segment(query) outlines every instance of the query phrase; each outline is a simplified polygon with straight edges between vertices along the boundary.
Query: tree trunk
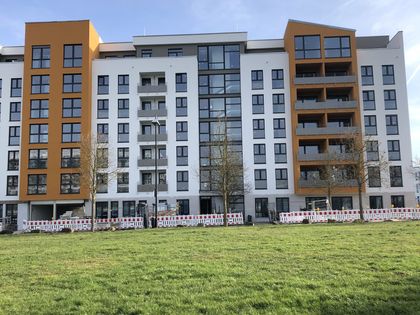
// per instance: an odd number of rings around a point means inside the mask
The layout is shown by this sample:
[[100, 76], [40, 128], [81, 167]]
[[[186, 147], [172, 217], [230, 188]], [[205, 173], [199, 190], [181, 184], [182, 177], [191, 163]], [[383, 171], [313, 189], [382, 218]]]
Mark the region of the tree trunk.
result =
[[362, 184], [360, 183], [358, 183], [358, 188], [359, 204], [359, 210], [360, 218], [363, 222], [364, 220], [363, 208], [362, 195]]
[[92, 213], [91, 226], [91, 230], [93, 233], [95, 229], [95, 225], [96, 209], [96, 200], [95, 196], [92, 196], [91, 201], [92, 199]]
[[225, 193], [223, 197], [224, 205], [224, 218], [223, 216], [224, 222], [224, 226], [227, 227], [228, 227], [227, 210], [228, 212], [228, 198], [226, 194]]

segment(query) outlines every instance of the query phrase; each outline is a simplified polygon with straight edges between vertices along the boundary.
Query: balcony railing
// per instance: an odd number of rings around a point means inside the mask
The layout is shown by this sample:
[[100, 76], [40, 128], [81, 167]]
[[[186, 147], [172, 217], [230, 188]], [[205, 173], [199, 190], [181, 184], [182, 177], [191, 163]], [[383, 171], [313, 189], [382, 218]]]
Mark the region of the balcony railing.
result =
[[167, 116], [167, 109], [148, 110], [146, 110], [138, 109], [138, 117], [154, 117]]
[[356, 101], [344, 101], [334, 100], [318, 101], [320, 102], [314, 101], [307, 100], [303, 101], [299, 101], [295, 102], [295, 109], [298, 110], [302, 110], [323, 109], [349, 109], [356, 108], [357, 104]]
[[348, 153], [337, 153], [334, 152], [330, 153], [311, 153], [303, 154], [299, 153], [298, 156], [298, 160], [301, 161], [315, 161], [336, 160], [348, 160], [352, 159], [352, 155]]
[[342, 76], [327, 76], [305, 77], [297, 77], [297, 75], [294, 79], [294, 83], [295, 85], [306, 84], [321, 84], [342, 83], [355, 83], [356, 81], [356, 76], [354, 75], [344, 75]]
[[[153, 192], [155, 188], [155, 185], [153, 184], [147, 184], [145, 185], [139, 184], [137, 188], [138, 190], [138, 192]], [[161, 191], [168, 191], [168, 184], [158, 184], [158, 192]]]
[[298, 136], [313, 135], [333, 135], [348, 134], [356, 132], [359, 129], [356, 127], [333, 127], [303, 128], [300, 127], [296, 128], [296, 135]]
[[138, 93], [166, 93], [167, 91], [167, 85], [165, 84], [160, 84], [158, 85], [138, 85]]
[[[151, 142], [155, 140], [155, 135], [153, 134], [138, 134], [138, 142]], [[157, 141], [167, 141], [168, 136], [167, 135], [166, 133], [162, 133], [157, 135]]]
[[[138, 167], [144, 167], [155, 166], [155, 159], [138, 159]], [[168, 164], [168, 160], [166, 159], [158, 159], [157, 161], [157, 165], [160, 166], [167, 166]]]
[[[314, 188], [327, 187], [328, 183], [328, 180], [314, 179], [307, 180], [303, 179], [299, 179], [298, 183], [300, 188]], [[357, 187], [357, 181], [354, 179], [348, 179], [350, 180], [343, 181], [339, 181], [334, 183], [334, 186], [345, 187]]]

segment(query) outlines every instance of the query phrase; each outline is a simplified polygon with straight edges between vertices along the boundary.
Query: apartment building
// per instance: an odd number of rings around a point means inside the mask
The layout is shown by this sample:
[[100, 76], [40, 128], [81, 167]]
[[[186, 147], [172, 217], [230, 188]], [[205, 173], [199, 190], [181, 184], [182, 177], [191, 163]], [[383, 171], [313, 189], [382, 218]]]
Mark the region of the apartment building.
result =
[[[290, 20], [283, 38], [266, 40], [248, 40], [245, 32], [151, 36], [134, 36], [131, 42], [103, 43], [89, 21], [27, 23], [24, 47], [0, 47], [0, 87], [2, 146], [5, 150], [0, 156], [0, 168], [4, 175], [0, 183], [2, 216], [10, 218], [19, 228], [24, 220], [55, 219], [68, 212], [78, 216], [92, 215], [88, 189], [80, 181], [81, 138], [90, 135], [103, 145], [101, 153], [109, 158], [98, 175], [97, 218], [133, 217], [153, 208], [156, 183], [159, 209], [173, 208], [180, 214], [205, 214], [222, 212], [222, 201], [211, 185], [212, 164], [222, 125], [229, 139], [229, 149], [242, 157], [244, 172], [239, 174], [250, 187], [246, 194], [230, 201], [230, 210], [252, 216], [258, 221], [267, 221], [270, 210], [285, 212], [306, 209], [316, 200], [326, 199], [324, 172], [328, 160], [347, 180], [333, 188], [331, 206], [335, 209], [358, 208], [357, 186], [347, 173], [352, 162], [346, 156], [346, 147], [341, 140], [359, 129], [369, 138], [369, 151], [365, 158], [375, 162], [383, 153], [388, 164], [387, 170], [375, 168], [374, 163], [366, 172], [374, 174], [363, 188], [364, 205], [371, 208], [415, 206], [414, 176], [410, 173], [411, 149], [402, 33], [398, 32], [391, 40], [388, 36], [356, 37], [355, 30]], [[333, 162], [328, 157], [330, 152], [336, 153]]]

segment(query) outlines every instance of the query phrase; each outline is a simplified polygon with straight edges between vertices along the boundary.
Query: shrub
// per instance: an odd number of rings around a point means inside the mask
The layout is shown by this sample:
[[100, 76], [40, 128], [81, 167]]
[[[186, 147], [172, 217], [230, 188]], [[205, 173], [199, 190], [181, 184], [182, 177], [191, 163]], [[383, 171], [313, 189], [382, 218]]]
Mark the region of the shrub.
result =
[[42, 232], [41, 230], [31, 230], [30, 233], [33, 234], [38, 234]]
[[357, 224], [361, 224], [365, 223], [365, 221], [361, 219], [357, 219], [352, 222], [353, 223]]
[[204, 224], [203, 223], [199, 223], [198, 222], [197, 227], [204, 227]]
[[13, 234], [13, 231], [11, 230], [5, 229], [7, 230], [4, 230], [0, 231], [0, 234]]
[[310, 223], [309, 219], [305, 218], [302, 220], [302, 224], [309, 224]]
[[64, 233], [71, 233], [74, 231], [70, 228], [64, 228], [59, 232]]
[[328, 218], [327, 223], [336, 223], [338, 222], [334, 219], [329, 219]]

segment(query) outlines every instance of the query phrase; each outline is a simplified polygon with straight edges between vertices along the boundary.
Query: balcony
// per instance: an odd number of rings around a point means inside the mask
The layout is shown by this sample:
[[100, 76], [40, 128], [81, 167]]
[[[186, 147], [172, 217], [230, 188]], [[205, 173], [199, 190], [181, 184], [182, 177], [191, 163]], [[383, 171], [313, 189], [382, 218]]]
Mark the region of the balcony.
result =
[[[138, 192], [154, 192], [155, 186], [154, 184], [145, 184], [147, 185], [138, 184], [137, 188], [138, 190]], [[158, 184], [158, 192], [160, 192], [164, 191], [164, 192], [168, 191], [168, 184]]]
[[316, 161], [335, 160], [344, 160], [344, 161], [352, 159], [352, 155], [348, 153], [337, 153], [333, 152], [331, 153], [311, 153], [303, 154], [299, 153], [298, 156], [298, 160], [301, 161]]
[[355, 83], [356, 81], [356, 76], [354, 75], [338, 75], [336, 76], [325, 76], [303, 77], [295, 77], [294, 80], [294, 84], [297, 85], [301, 85], [308, 84], [306, 85], [317, 84], [325, 84], [346, 83]]
[[138, 116], [139, 118], [144, 117], [166, 117], [167, 115], [167, 109], [148, 110], [146, 110], [138, 109]]
[[140, 94], [145, 93], [149, 94], [158, 93], [166, 93], [167, 91], [167, 85], [165, 84], [160, 84], [158, 85], [138, 85], [138, 93]]
[[330, 99], [332, 100], [321, 101], [319, 102], [310, 100], [300, 101], [296, 101], [295, 104], [295, 109], [298, 110], [303, 110], [324, 109], [353, 109], [357, 107], [357, 105], [356, 101], [347, 101], [335, 100]]
[[[151, 142], [155, 141], [155, 135], [153, 134], [138, 134], [138, 142]], [[168, 136], [167, 135], [165, 132], [164, 134], [160, 133], [162, 134], [157, 134], [157, 141], [167, 141]]]
[[[138, 159], [138, 167], [148, 167], [155, 166], [155, 159]], [[168, 160], [166, 159], [158, 159], [157, 161], [157, 165], [160, 166], [167, 166], [168, 164]]]
[[[304, 180], [306, 179], [299, 179], [299, 180], [298, 184], [300, 188], [318, 188], [327, 187], [328, 182], [326, 180], [316, 179]], [[345, 187], [357, 187], [357, 182], [355, 179], [351, 179], [344, 182], [340, 182], [334, 183], [334, 186]]]
[[302, 128], [298, 127], [297, 129], [296, 127], [296, 135], [298, 136], [315, 135], [336, 135], [349, 134], [357, 132], [358, 128], [356, 127], [322, 127]]

